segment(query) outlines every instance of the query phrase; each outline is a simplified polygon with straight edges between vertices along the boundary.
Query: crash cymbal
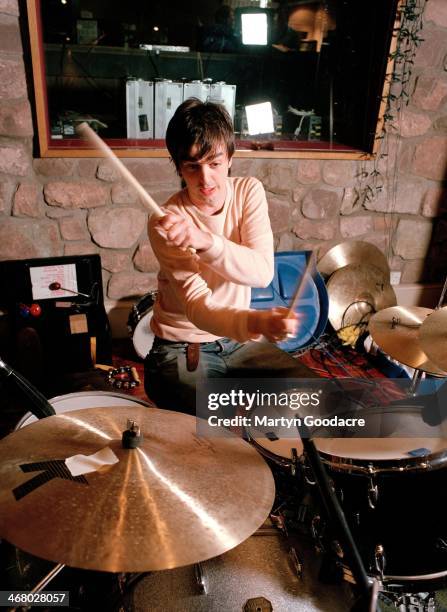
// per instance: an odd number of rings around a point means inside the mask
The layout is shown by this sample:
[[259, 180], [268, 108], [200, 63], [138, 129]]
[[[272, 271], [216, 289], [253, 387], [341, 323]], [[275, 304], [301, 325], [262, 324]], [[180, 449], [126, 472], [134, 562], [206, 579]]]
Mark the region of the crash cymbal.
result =
[[[219, 555], [234, 547], [251, 535], [267, 517], [274, 499], [274, 485], [271, 472], [262, 458], [250, 444], [232, 434], [227, 437], [199, 437], [196, 432], [196, 418], [172, 411], [135, 406], [84, 409], [49, 417], [20, 429], [0, 441], [0, 536], [23, 550], [39, 557], [78, 568], [116, 572], [138, 572], [173, 568], [190, 564]], [[102, 449], [119, 460], [111, 465], [104, 465], [103, 457], [92, 472], [75, 477], [62, 460], [79, 454], [92, 456]], [[139, 448], [124, 449], [121, 442], [122, 431], [126, 430], [127, 418], [138, 424], [144, 437]], [[212, 432], [206, 421], [202, 421], [205, 431]]]
[[422, 349], [430, 360], [440, 368], [447, 372], [447, 307], [437, 310], [427, 316], [422, 325], [419, 331], [419, 340]]
[[318, 270], [323, 276], [328, 277], [336, 271], [348, 265], [355, 264], [360, 265], [371, 262], [375, 266], [383, 271], [386, 281], [389, 281], [390, 272], [387, 260], [383, 253], [374, 245], [370, 243], [361, 241], [347, 241], [336, 245], [328, 250], [326, 253], [322, 253], [318, 258], [317, 266]]
[[428, 308], [395, 306], [376, 313], [369, 321], [369, 331], [375, 343], [388, 355], [403, 364], [434, 375], [447, 375], [444, 371], [429, 359], [420, 342], [420, 329], [427, 317], [432, 316], [433, 310]]
[[371, 315], [380, 310], [396, 304], [396, 297], [393, 289], [388, 282], [386, 274], [376, 266], [365, 264], [350, 264], [333, 273], [327, 282], [327, 289], [329, 297], [329, 320], [335, 330], [351, 325], [355, 325], [368, 321]]

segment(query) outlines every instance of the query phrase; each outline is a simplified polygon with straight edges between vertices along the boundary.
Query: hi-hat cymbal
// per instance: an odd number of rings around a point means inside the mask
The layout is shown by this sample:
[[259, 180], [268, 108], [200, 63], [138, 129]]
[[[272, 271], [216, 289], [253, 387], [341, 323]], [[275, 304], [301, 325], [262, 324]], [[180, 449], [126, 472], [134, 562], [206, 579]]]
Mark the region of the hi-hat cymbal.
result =
[[375, 343], [388, 355], [403, 364], [428, 373], [441, 376], [446, 374], [443, 370], [430, 360], [424, 351], [420, 342], [420, 329], [428, 317], [432, 316], [433, 310], [421, 307], [409, 307], [395, 306], [376, 313], [369, 321], [369, 331]]
[[[274, 499], [274, 484], [271, 472], [262, 458], [250, 444], [232, 434], [227, 437], [199, 437], [196, 432], [196, 419], [189, 415], [146, 407], [121, 406], [85, 409], [49, 417], [20, 429], [0, 441], [0, 536], [23, 550], [39, 557], [78, 568], [117, 572], [136, 572], [174, 568], [204, 560], [224, 553], [249, 537], [266, 520]], [[79, 454], [91, 455], [106, 447], [111, 449], [119, 461], [73, 479], [62, 460]], [[123, 449], [121, 436], [129, 418], [137, 422], [144, 436], [141, 446], [135, 449]]]
[[447, 371], [447, 306], [435, 311], [425, 319], [419, 331], [419, 340], [422, 348], [430, 360], [445, 371]]
[[382, 270], [387, 282], [389, 282], [390, 270], [387, 260], [383, 253], [374, 245], [370, 243], [361, 241], [347, 241], [336, 245], [323, 254], [319, 255], [317, 265], [318, 270], [323, 276], [328, 277], [337, 270], [352, 264], [356, 265], [361, 265], [365, 263], [370, 263]]
[[358, 265], [350, 264], [333, 273], [326, 284], [329, 297], [329, 320], [335, 330], [368, 321], [371, 315], [378, 311], [396, 304], [396, 296], [383, 271], [372, 265]]

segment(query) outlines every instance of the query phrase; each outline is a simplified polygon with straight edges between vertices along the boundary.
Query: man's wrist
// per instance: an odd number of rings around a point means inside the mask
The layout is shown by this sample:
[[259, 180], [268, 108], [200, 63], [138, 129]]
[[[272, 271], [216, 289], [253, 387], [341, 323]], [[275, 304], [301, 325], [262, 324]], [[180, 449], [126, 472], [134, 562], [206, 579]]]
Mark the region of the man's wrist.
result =
[[201, 229], [200, 234], [200, 238], [195, 245], [193, 245], [196, 249], [196, 251], [200, 253], [201, 252], [206, 251], [212, 247], [213, 245], [213, 238], [210, 232], [202, 231]]

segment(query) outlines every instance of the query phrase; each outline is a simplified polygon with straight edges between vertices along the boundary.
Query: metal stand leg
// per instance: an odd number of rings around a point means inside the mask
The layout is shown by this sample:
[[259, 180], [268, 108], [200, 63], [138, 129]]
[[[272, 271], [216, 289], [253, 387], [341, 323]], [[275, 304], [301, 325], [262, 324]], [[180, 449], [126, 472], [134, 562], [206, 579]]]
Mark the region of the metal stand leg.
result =
[[197, 585], [199, 589], [202, 594], [208, 594], [208, 586], [205, 573], [203, 563], [199, 562], [194, 565], [194, 571]]
[[421, 381], [424, 374], [423, 370], [415, 369], [412, 379], [409, 391], [412, 396], [416, 396]]

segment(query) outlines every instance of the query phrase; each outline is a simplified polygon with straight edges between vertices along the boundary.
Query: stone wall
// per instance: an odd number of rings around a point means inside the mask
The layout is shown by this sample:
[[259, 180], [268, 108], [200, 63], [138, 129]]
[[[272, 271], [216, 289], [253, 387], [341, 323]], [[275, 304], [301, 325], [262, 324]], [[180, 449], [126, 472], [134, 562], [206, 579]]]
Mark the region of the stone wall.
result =
[[[373, 162], [339, 161], [234, 159], [232, 175], [251, 174], [263, 181], [267, 194], [277, 250], [317, 249], [348, 238], [372, 241], [388, 255], [392, 270], [401, 271], [403, 283], [443, 280], [446, 270], [447, 201], [444, 186], [447, 155], [447, 1], [428, 0], [425, 13], [424, 41], [418, 51], [412, 78], [410, 103], [399, 116], [400, 136], [388, 141], [386, 154], [379, 164], [385, 187], [375, 200], [364, 198]], [[102, 259], [105, 294], [113, 300], [141, 295], [155, 286], [157, 265], [146, 236], [147, 212], [135, 193], [124, 183], [107, 161], [98, 159], [33, 159], [33, 128], [20, 37], [17, 0], [0, 0], [0, 259], [9, 259], [99, 253]], [[125, 163], [160, 205], [180, 185], [168, 159], [129, 160]]]

